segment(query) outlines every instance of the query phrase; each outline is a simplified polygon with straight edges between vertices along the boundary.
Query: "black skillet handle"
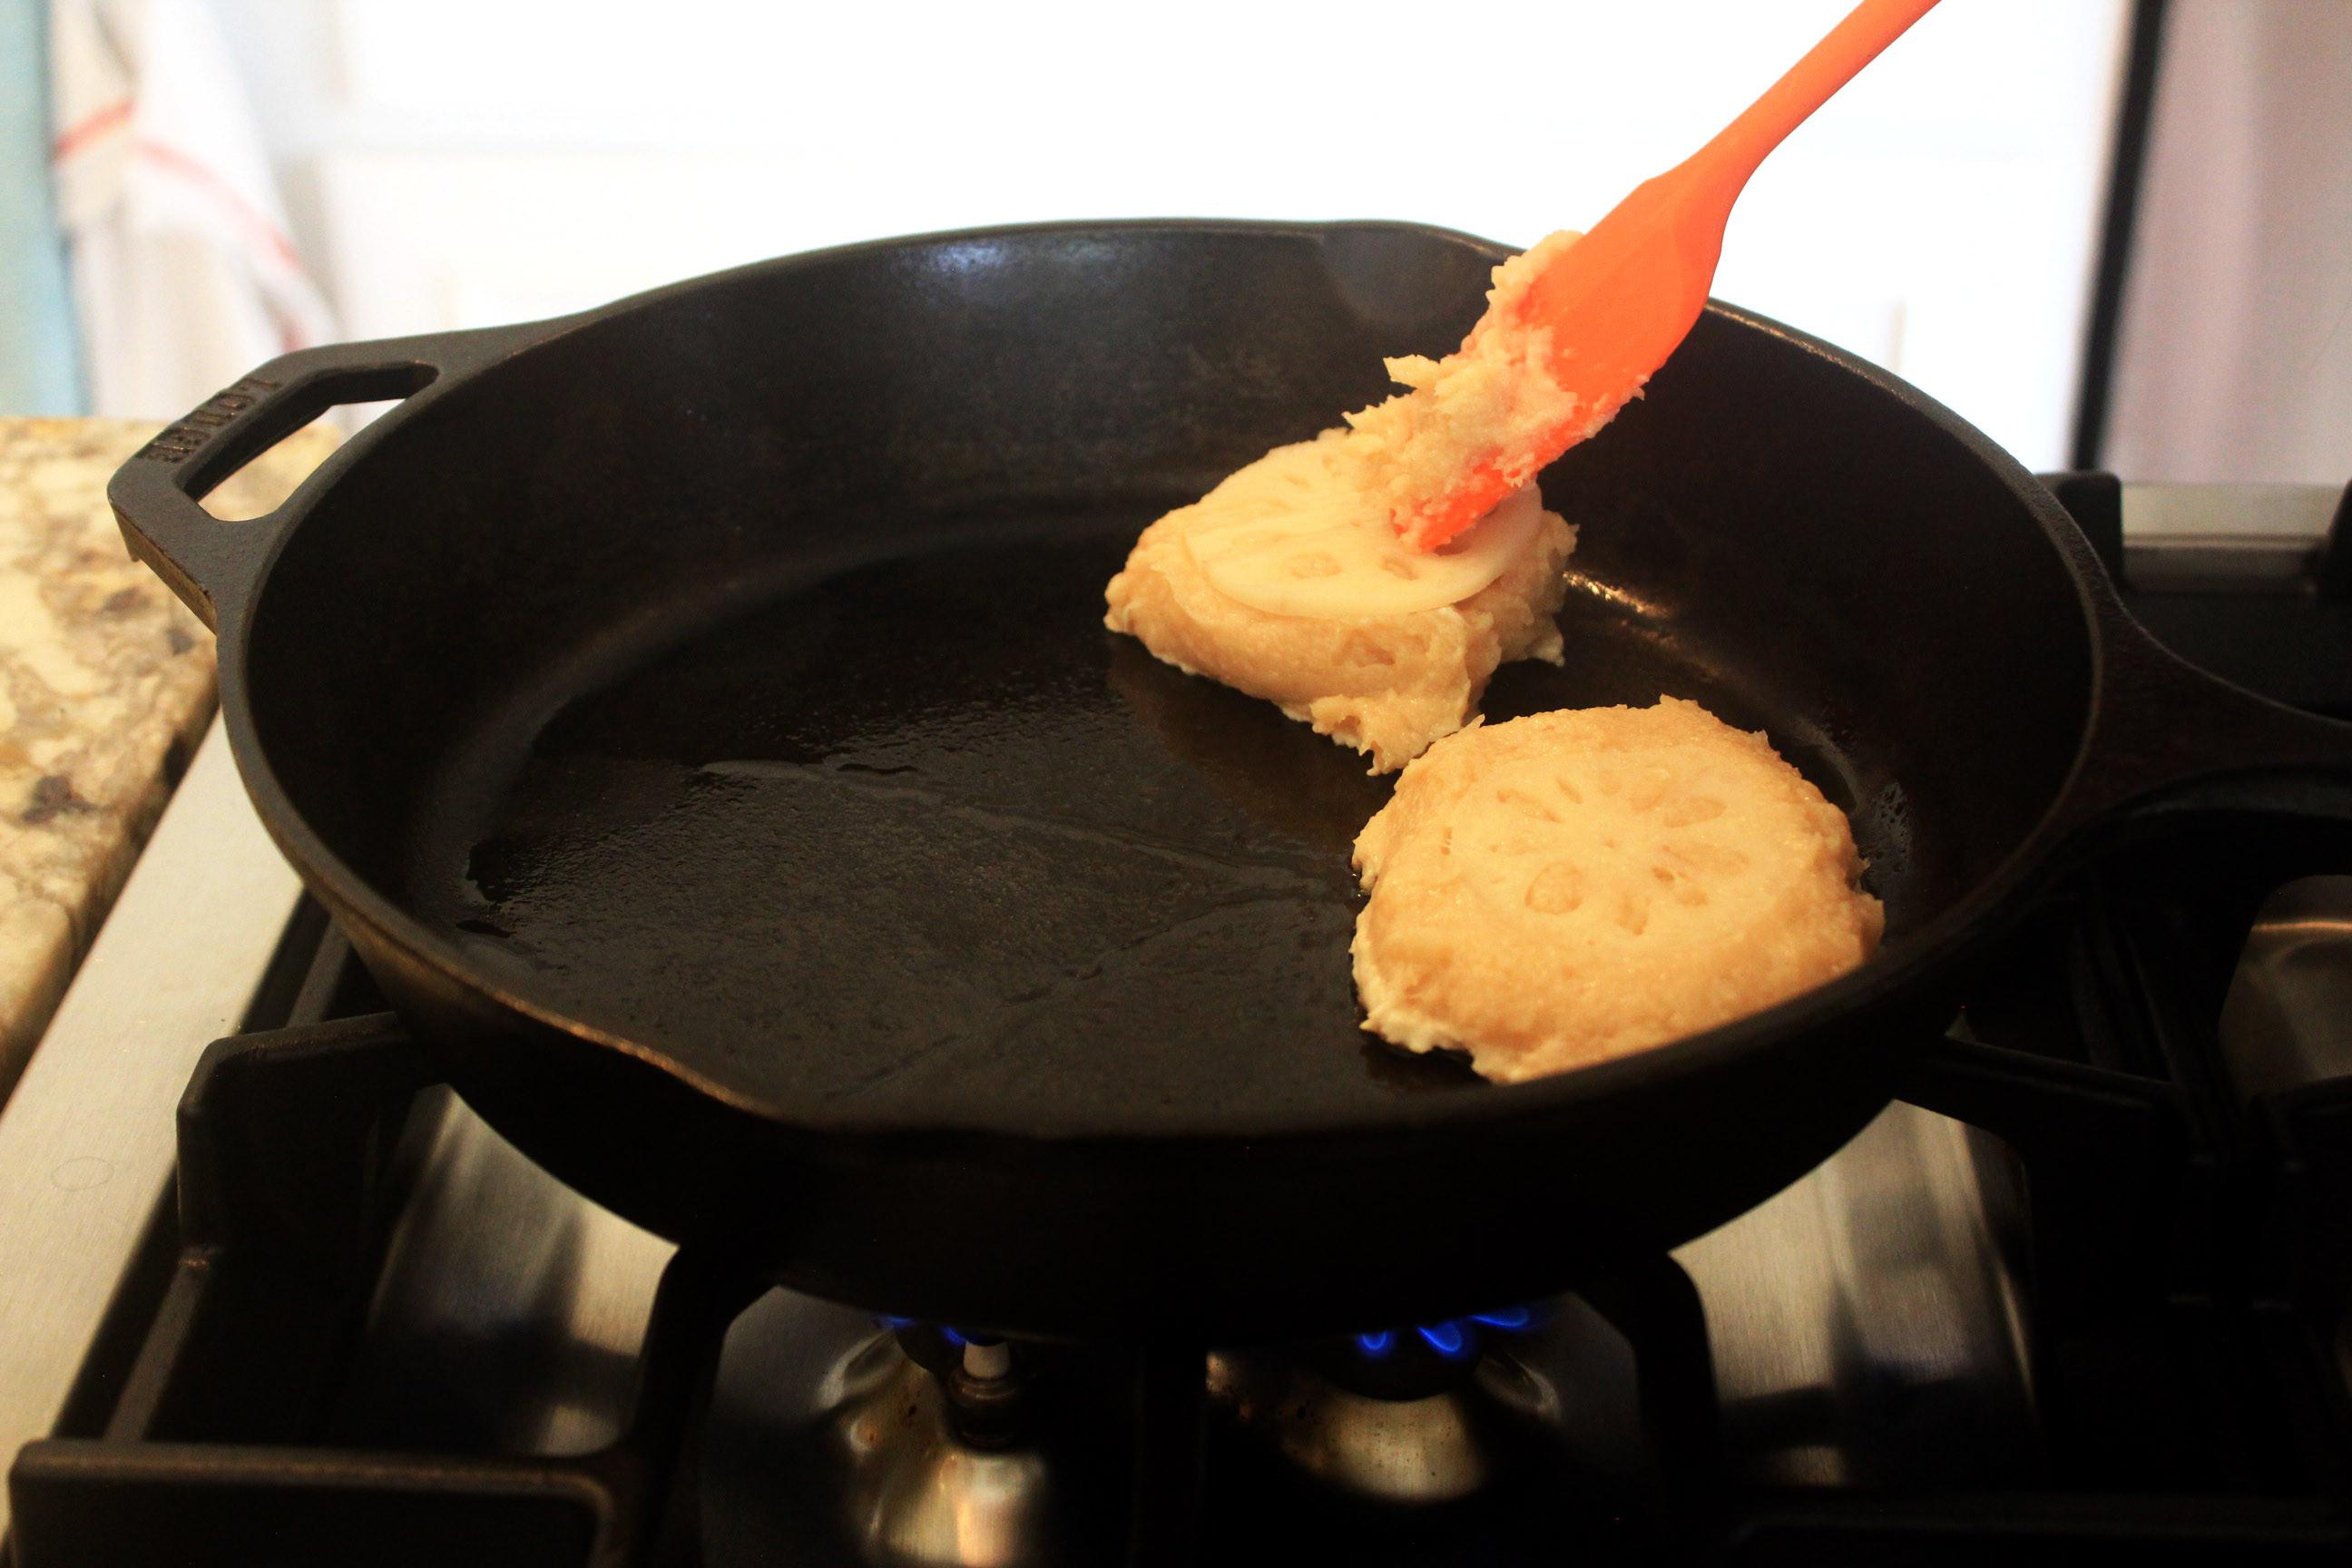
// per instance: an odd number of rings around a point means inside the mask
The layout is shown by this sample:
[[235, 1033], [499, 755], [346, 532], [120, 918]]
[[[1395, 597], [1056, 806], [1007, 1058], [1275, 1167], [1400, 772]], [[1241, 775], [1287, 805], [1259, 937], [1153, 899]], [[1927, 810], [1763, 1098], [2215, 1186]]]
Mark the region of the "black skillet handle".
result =
[[[241, 521], [223, 521], [204, 510], [201, 500], [248, 462], [330, 408], [343, 404], [415, 398], [445, 375], [499, 359], [550, 334], [551, 323], [321, 346], [292, 353], [262, 365], [157, 435], [117, 471], [109, 483], [109, 500], [131, 553], [148, 564], [208, 626], [218, 626], [223, 609], [239, 604], [275, 550], [290, 509]], [[387, 425], [413, 410], [413, 402], [378, 421]]]
[[2323, 718], [2271, 701], [2201, 670], [2173, 655], [2118, 611], [2120, 625], [2109, 626], [2100, 700], [2088, 749], [2061, 811], [2098, 842], [2118, 833], [2135, 837], [2202, 817], [2229, 817], [2310, 826], [2320, 840], [2352, 839], [2352, 723]]
[[2273, 702], [2200, 669], [2166, 649], [2126, 611], [2101, 576], [2095, 579], [2102, 658], [2098, 694], [2083, 760], [2051, 822], [2068, 858], [2087, 858], [2124, 843], [2213, 822], [2255, 830], [2303, 860], [2303, 872], [2352, 868], [2352, 725]]

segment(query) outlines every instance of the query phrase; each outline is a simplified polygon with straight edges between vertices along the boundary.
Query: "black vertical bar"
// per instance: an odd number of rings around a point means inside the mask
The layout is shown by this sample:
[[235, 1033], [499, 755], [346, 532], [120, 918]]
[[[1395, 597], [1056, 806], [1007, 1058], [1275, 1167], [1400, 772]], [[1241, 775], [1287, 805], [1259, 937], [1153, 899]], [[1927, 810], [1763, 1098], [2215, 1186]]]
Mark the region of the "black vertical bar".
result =
[[2102, 565], [2117, 586], [2125, 586], [2126, 577], [2120, 483], [2113, 474], [2099, 472], [2067, 472], [2035, 476], [2054, 495], [2089, 541]]
[[586, 1461], [620, 1501], [590, 1568], [651, 1568], [655, 1564], [699, 1562], [699, 1476], [702, 1438], [730, 1326], [770, 1288], [763, 1279], [736, 1268], [730, 1258], [682, 1247], [665, 1268], [647, 1323], [627, 1430], [614, 1445]]
[[1624, 1337], [1633, 1351], [1637, 1400], [1669, 1494], [1685, 1514], [1696, 1514], [1713, 1504], [1720, 1458], [1720, 1412], [1703, 1301], [1688, 1274], [1670, 1256], [1660, 1254], [1636, 1261], [1579, 1288], [1579, 1294]]
[[1134, 1443], [1127, 1568], [1187, 1568], [1197, 1557], [1206, 1412], [1206, 1354], [1202, 1350], [1149, 1347], [1139, 1352], [1135, 1373]]
[[2118, 109], [2100, 244], [2078, 386], [2071, 465], [2076, 470], [2098, 469], [2105, 439], [2125, 283], [2127, 276], [2158, 79], [2163, 31], [2169, 0], [2135, 0], [2122, 97]]
[[2337, 502], [2315, 571], [2318, 595], [2323, 602], [2338, 603], [2352, 601], [2352, 484], [2347, 484]]

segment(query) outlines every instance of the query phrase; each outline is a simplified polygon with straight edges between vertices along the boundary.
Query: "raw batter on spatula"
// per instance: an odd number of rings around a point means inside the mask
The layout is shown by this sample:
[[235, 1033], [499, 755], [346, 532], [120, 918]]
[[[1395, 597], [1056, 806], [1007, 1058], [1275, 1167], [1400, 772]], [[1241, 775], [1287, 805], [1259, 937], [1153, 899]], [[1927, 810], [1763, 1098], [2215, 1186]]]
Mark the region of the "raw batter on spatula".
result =
[[1494, 443], [1497, 431], [1559, 421], [1570, 406], [1541, 366], [1549, 338], [1514, 326], [1513, 302], [1529, 275], [1575, 238], [1563, 234], [1497, 268], [1488, 313], [1458, 353], [1441, 363], [1416, 356], [1388, 361], [1391, 374], [1412, 391], [1361, 413], [1315, 440], [1278, 448], [1229, 478], [1201, 501], [1171, 512], [1146, 529], [1107, 591], [1108, 627], [1136, 636], [1160, 660], [1273, 701], [1318, 731], [1370, 755], [1373, 773], [1391, 772], [1469, 721], [1494, 670], [1517, 658], [1560, 659], [1562, 640], [1553, 620], [1565, 595], [1562, 569], [1576, 532], [1525, 482], [1441, 548], [1423, 548], [1398, 532], [1399, 497]]

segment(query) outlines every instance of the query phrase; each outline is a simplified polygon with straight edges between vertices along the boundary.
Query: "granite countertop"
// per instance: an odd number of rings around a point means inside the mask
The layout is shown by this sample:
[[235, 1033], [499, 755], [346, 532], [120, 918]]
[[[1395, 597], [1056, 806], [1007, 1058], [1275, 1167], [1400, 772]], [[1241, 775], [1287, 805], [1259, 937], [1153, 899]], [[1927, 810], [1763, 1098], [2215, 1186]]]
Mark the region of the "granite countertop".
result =
[[[212, 635], [125, 549], [103, 494], [110, 475], [156, 431], [153, 424], [113, 420], [0, 418], [0, 1099], [6, 1095], [110, 905], [215, 706]], [[215, 502], [230, 516], [254, 515], [288, 489], [335, 445], [333, 430], [318, 426], [280, 444], [224, 486]]]

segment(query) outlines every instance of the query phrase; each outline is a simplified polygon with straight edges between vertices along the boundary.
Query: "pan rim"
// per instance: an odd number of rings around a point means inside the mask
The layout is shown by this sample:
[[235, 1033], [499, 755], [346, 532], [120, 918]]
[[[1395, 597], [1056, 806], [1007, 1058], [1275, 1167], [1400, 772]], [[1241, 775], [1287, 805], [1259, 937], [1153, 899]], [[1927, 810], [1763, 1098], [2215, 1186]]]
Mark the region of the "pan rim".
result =
[[[337, 919], [356, 924], [442, 986], [490, 1002], [538, 1027], [632, 1059], [728, 1110], [797, 1135], [880, 1141], [970, 1139], [992, 1145], [1330, 1143], [1439, 1126], [1491, 1128], [1593, 1111], [1622, 1095], [1645, 1089], [1653, 1079], [1701, 1075], [1763, 1053], [1801, 1048], [1808, 1034], [1924, 991], [2047, 867], [2071, 791], [2090, 748], [2107, 670], [2104, 580], [2094, 581], [2086, 547], [2063, 507], [2013, 457], [1941, 404], [1882, 368], [1763, 315], [1711, 298], [1707, 312], [1826, 362], [1905, 406], [1986, 468], [2038, 527], [2074, 593], [2086, 655], [2084, 698], [2073, 754], [2034, 825], [1970, 890], [1849, 973], [1748, 1016], [1643, 1051], [1520, 1084], [1482, 1083], [1472, 1092], [1397, 1099], [1377, 1107], [1293, 1107], [1274, 1117], [1231, 1110], [1211, 1125], [1139, 1103], [1093, 1125], [1043, 1127], [998, 1117], [914, 1116], [844, 1102], [775, 1100], [723, 1081], [656, 1046], [569, 1014], [484, 977], [451, 940], [404, 909], [328, 846], [272, 769], [253, 711], [246, 659], [279, 557], [343, 472], [362, 460], [400, 421], [396, 415], [349, 442], [285, 510], [268, 552], [219, 640], [221, 707], [236, 759], [271, 837]], [[1437, 237], [1499, 264], [1513, 249], [1454, 229], [1388, 218], [1319, 222], [1212, 218], [1142, 218], [1003, 225], [872, 240], [781, 257], [671, 283], [539, 324], [544, 330], [508, 355], [443, 376], [411, 405], [435, 401], [487, 371], [581, 331], [720, 282], [929, 247], [1080, 235], [1228, 234], [1325, 242], [1339, 234], [1376, 230]]]

